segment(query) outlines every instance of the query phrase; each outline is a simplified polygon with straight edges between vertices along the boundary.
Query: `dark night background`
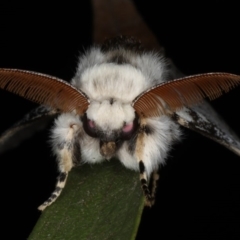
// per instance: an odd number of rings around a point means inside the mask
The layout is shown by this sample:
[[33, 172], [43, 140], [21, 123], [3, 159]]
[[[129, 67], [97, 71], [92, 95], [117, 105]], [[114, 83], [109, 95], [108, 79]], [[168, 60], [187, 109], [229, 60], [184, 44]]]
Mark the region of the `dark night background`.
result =
[[[240, 158], [223, 147], [216, 143], [199, 135], [186, 130], [183, 141], [175, 146], [166, 166], [162, 167], [156, 206], [144, 212], [137, 239], [216, 239], [240, 239]], [[237, 3], [233, 4], [228, 1], [212, 1], [208, 3], [197, 1], [190, 3], [173, 3], [169, 1], [135, 1], [146, 22], [156, 35], [160, 43], [165, 47], [167, 56], [169, 56], [180, 70], [186, 74], [190, 74], [219, 71], [240, 74], [240, 68], [239, 59], [240, 55], [239, 18]], [[90, 1], [82, 1], [81, 6], [67, 4], [62, 11], [58, 10], [48, 10], [47, 6], [40, 12], [40, 6], [29, 6], [30, 11], [21, 6], [1, 6], [0, 22], [1, 26], [0, 39], [0, 67], [25, 69], [48, 74], [56, 76], [69, 81], [74, 75], [78, 55], [91, 45], [92, 19]], [[39, 215], [37, 208], [48, 196], [54, 186], [56, 174], [56, 165], [47, 142], [49, 132], [46, 130], [36, 135], [12, 151], [1, 155], [1, 233], [9, 238], [26, 239]], [[12, 94], [0, 91], [1, 115], [0, 133], [9, 127], [36, 105]], [[211, 103], [218, 112], [240, 137], [239, 114], [240, 88], [239, 88]]]

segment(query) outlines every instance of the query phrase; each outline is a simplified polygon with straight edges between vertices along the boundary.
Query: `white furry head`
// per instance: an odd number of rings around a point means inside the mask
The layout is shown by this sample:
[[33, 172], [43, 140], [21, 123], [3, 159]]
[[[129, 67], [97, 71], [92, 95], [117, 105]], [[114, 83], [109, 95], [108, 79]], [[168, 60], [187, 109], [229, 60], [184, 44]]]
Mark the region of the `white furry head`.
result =
[[103, 131], [117, 130], [121, 128], [126, 124], [133, 122], [135, 115], [134, 109], [131, 105], [134, 98], [146, 88], [145, 78], [141, 72], [130, 65], [119, 65], [111, 63], [103, 63], [105, 64], [98, 65], [88, 69], [83, 72], [81, 79], [82, 88], [90, 98], [90, 104], [86, 113], [88, 119], [92, 120]]
[[121, 128], [126, 124], [133, 122], [135, 115], [134, 110], [130, 104], [121, 103], [120, 101], [104, 100], [102, 101], [93, 101], [90, 105], [86, 113], [87, 113], [87, 117], [98, 125], [103, 131], [116, 130], [120, 129]]
[[116, 51], [104, 52], [99, 48], [93, 48], [80, 58], [79, 65], [75, 76], [72, 81], [72, 84], [77, 88], [82, 90], [89, 98], [90, 103], [86, 112], [87, 118], [92, 121], [102, 131], [112, 131], [121, 129], [125, 125], [133, 122], [135, 118], [135, 109], [131, 106], [134, 99], [140, 94], [151, 86], [154, 85], [156, 80], [162, 81], [166, 75], [166, 62], [162, 57], [158, 57], [156, 54], [148, 53], [137, 54], [133, 52], [122, 49]]

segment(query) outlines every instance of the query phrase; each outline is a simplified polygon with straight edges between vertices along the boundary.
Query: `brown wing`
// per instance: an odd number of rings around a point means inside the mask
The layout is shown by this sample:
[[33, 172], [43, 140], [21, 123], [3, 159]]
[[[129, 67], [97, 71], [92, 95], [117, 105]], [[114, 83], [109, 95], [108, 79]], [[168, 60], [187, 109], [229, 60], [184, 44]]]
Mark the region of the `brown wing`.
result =
[[184, 106], [188, 107], [200, 102], [207, 97], [212, 100], [220, 96], [224, 92], [228, 92], [232, 88], [240, 84], [240, 76], [232, 74], [226, 73], [209, 73], [205, 74], [202, 74], [190, 76], [160, 84], [149, 89], [141, 94], [133, 101], [132, 105], [138, 114], [139, 116], [152, 117], [157, 116], [178, 110]]
[[0, 88], [16, 94], [37, 103], [49, 106], [54, 109], [58, 109], [63, 112], [71, 112], [75, 109], [78, 114], [81, 114], [85, 112], [89, 104], [88, 98], [85, 94], [68, 83], [60, 79], [51, 76], [33, 72], [16, 69], [0, 69]]

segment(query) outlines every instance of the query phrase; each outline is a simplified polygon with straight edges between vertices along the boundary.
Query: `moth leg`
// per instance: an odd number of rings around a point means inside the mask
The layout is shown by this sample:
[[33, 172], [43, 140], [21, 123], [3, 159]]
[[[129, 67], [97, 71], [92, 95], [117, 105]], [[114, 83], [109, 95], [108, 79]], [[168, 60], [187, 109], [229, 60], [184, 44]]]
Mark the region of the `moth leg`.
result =
[[150, 207], [154, 204], [155, 198], [152, 194], [149, 188], [148, 180], [147, 175], [145, 170], [145, 166], [142, 160], [140, 160], [139, 163], [140, 180], [142, 191], [143, 189], [143, 193], [145, 197], [145, 205]]
[[153, 175], [152, 189], [151, 190], [153, 191], [150, 191], [148, 175], [146, 169], [144, 162], [144, 148], [147, 136], [147, 133], [148, 129], [146, 129], [146, 123], [142, 121], [140, 127], [140, 128], [137, 139], [136, 148], [136, 154], [139, 166], [140, 178], [141, 187], [146, 200], [145, 203], [145, 205], [150, 207], [154, 205], [155, 199], [156, 183], [158, 178], [154, 170]]
[[58, 198], [62, 191], [65, 186], [67, 180], [68, 174], [68, 172], [60, 172], [59, 176], [58, 174], [57, 182], [55, 188], [55, 189], [52, 193], [50, 197], [42, 204], [38, 207], [38, 210], [43, 211], [44, 209], [52, 204]]
[[55, 150], [57, 156], [59, 172], [56, 185], [54, 190], [51, 195], [43, 204], [38, 207], [39, 210], [43, 211], [44, 209], [52, 204], [58, 198], [62, 191], [65, 186], [69, 172], [76, 163], [76, 150], [80, 150], [79, 148], [78, 141], [76, 141], [76, 136], [74, 129], [74, 125], [73, 125], [71, 126], [70, 126], [69, 130], [66, 135], [66, 139], [59, 142], [54, 147], [58, 150]]
[[151, 194], [153, 201], [153, 205], [155, 201], [156, 190], [158, 185], [159, 184], [157, 184], [160, 177], [159, 173], [157, 172], [159, 171], [154, 170], [156, 171], [153, 171], [151, 178]]

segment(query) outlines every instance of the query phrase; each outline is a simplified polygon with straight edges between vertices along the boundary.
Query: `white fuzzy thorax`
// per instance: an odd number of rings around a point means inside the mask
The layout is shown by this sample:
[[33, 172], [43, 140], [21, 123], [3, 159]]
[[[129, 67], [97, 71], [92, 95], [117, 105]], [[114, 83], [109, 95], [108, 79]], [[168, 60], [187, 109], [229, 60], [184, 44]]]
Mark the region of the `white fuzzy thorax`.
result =
[[[118, 71], [120, 82], [115, 82], [115, 86], [117, 86], [124, 89], [124, 95], [131, 94], [129, 95], [133, 96], [128, 88], [129, 84], [125, 82], [132, 77], [143, 75], [139, 79], [135, 79], [133, 85], [135, 87], [141, 88], [144, 90], [152, 86], [165, 81], [168, 77], [170, 73], [168, 69], [168, 61], [162, 56], [157, 55], [156, 53], [152, 53], [134, 54], [128, 51], [122, 51], [122, 55], [129, 61], [129, 64], [118, 65], [118, 64], [109, 62], [109, 59], [112, 53], [105, 53], [101, 52], [100, 48], [93, 47], [84, 55], [80, 57], [78, 66], [76, 74], [71, 83], [76, 87], [83, 90], [89, 91], [93, 89], [88, 88], [83, 78], [84, 74], [88, 74], [93, 68], [99, 72], [93, 71], [96, 73], [90, 73], [96, 76], [103, 75], [102, 79], [110, 73], [116, 71], [115, 76]], [[123, 77], [129, 75], [129, 77], [125, 79]], [[137, 86], [142, 83], [144, 85]], [[126, 83], [127, 85], [123, 85], [123, 83]], [[92, 91], [90, 94], [94, 94]]]
[[[76, 76], [72, 79], [72, 84], [86, 93], [90, 100], [90, 104], [87, 113], [88, 118], [92, 120], [103, 129], [118, 129], [124, 125], [122, 124], [132, 122], [135, 116], [134, 110], [131, 106], [132, 101], [142, 92], [157, 83], [163, 82], [168, 75], [167, 68], [167, 63], [165, 59], [152, 53], [136, 54], [132, 54], [127, 51], [122, 52], [123, 56], [132, 64], [125, 64], [121, 65], [114, 63], [108, 62], [110, 54], [102, 53], [99, 48], [92, 48], [86, 55], [80, 58]], [[112, 105], [108, 102], [111, 98], [113, 102]]]
[[144, 76], [141, 71], [137, 69], [130, 65], [119, 65], [112, 63], [102, 63], [104, 64], [94, 66], [85, 70], [82, 74], [80, 81], [81, 81], [81, 87], [82, 91], [86, 93], [91, 100], [98, 101], [108, 100], [111, 98], [121, 101], [123, 103], [131, 103], [134, 98], [147, 88], [148, 85]]

